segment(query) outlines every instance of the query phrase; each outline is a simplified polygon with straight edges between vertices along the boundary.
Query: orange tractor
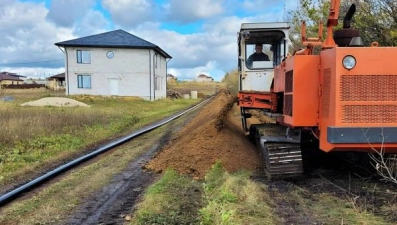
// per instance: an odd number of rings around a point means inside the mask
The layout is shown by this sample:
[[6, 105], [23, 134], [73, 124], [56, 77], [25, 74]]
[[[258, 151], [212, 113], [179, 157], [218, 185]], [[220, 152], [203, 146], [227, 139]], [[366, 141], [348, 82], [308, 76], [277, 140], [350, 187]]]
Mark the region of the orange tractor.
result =
[[[238, 34], [239, 52], [239, 86], [238, 101], [241, 111], [243, 129], [256, 136], [264, 159], [268, 176], [288, 174], [299, 174], [303, 172], [302, 159], [305, 149], [301, 148], [302, 143], [310, 139], [318, 140], [319, 149], [325, 152], [370, 152], [381, 148], [384, 153], [397, 153], [397, 66], [394, 61], [397, 54], [397, 47], [380, 47], [376, 42], [364, 47], [358, 31], [350, 28], [350, 21], [355, 12], [355, 4], [352, 5], [344, 18], [343, 29], [332, 31], [338, 23], [340, 0], [332, 0], [326, 25], [327, 36], [323, 42], [321, 35], [323, 27], [319, 27], [319, 36], [315, 38], [307, 38], [305, 23], [302, 24], [302, 42], [305, 48], [290, 55], [288, 51], [288, 33], [289, 27], [287, 23], [245, 23]], [[253, 109], [259, 110], [268, 116], [273, 117], [275, 122], [249, 125], [247, 121]], [[258, 50], [269, 57], [267, 61], [256, 61], [254, 56]], [[314, 46], [321, 46], [321, 51], [315, 55]]]

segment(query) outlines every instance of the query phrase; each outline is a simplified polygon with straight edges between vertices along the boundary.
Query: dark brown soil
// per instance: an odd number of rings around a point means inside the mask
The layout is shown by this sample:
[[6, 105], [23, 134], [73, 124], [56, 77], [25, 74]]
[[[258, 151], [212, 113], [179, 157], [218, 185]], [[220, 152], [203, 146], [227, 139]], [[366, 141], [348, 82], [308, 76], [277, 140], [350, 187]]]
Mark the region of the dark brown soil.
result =
[[226, 92], [220, 92], [213, 101], [204, 107], [193, 120], [182, 129], [177, 137], [168, 144], [146, 167], [157, 172], [161, 172], [168, 168], [172, 168], [182, 173], [189, 174], [197, 179], [202, 179], [216, 161], [221, 162], [227, 171], [232, 172], [243, 169], [252, 170], [256, 170], [262, 166], [255, 145], [248, 140], [240, 126], [239, 115], [237, 108], [229, 110], [233, 105], [234, 99]]

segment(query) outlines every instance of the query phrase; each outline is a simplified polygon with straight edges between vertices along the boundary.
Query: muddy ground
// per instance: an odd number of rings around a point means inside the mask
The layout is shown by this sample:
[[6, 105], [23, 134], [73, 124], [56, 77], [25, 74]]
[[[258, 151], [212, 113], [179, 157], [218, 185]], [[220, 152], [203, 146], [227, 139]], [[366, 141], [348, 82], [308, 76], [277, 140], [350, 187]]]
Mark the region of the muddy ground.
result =
[[262, 167], [255, 145], [247, 138], [240, 125], [238, 109], [235, 105], [235, 99], [225, 91], [220, 91], [218, 95], [211, 100], [204, 107], [181, 118], [184, 122], [176, 124], [171, 123], [158, 144], [130, 164], [123, 173], [115, 177], [111, 183], [81, 205], [71, 217], [65, 220], [66, 224], [121, 224], [125, 221], [125, 217], [139, 200], [147, 187], [167, 168], [172, 168], [184, 174], [188, 174], [194, 179], [202, 179], [216, 161], [220, 161], [229, 172], [233, 172], [243, 169], [255, 171], [260, 171]]
[[[360, 192], [360, 182], [355, 183], [351, 181], [350, 173], [346, 173], [347, 168], [328, 170], [324, 172], [323, 166], [320, 170], [314, 169], [311, 174], [307, 174], [301, 179], [274, 181], [268, 181], [263, 172], [263, 165], [255, 146], [241, 128], [239, 111], [236, 105], [232, 104], [234, 100], [227, 92], [221, 91], [213, 100], [198, 111], [182, 118], [186, 122], [183, 127], [179, 125], [170, 126], [165, 133], [158, 145], [130, 164], [129, 168], [123, 173], [118, 176], [94, 198], [89, 200], [79, 208], [77, 213], [68, 220], [67, 224], [122, 224], [125, 220], [125, 216], [131, 213], [131, 209], [140, 199], [145, 189], [149, 185], [167, 168], [172, 168], [184, 174], [188, 174], [194, 179], [201, 180], [215, 162], [220, 161], [228, 172], [232, 172], [243, 169], [252, 170], [256, 176], [252, 178], [267, 185], [270, 192], [280, 196], [288, 192], [293, 186], [309, 190], [313, 193], [321, 192], [330, 193], [341, 193], [346, 194], [346, 189], [350, 192]], [[282, 199], [275, 199], [279, 207], [276, 211], [286, 224], [323, 224], [295, 203], [286, 201]], [[363, 198], [366, 204], [370, 204], [374, 207], [378, 206], [383, 201], [381, 196], [376, 196], [377, 201], [372, 203]], [[374, 194], [367, 199], [374, 199]], [[382, 197], [388, 198], [388, 194]], [[228, 107], [232, 107], [229, 112]]]

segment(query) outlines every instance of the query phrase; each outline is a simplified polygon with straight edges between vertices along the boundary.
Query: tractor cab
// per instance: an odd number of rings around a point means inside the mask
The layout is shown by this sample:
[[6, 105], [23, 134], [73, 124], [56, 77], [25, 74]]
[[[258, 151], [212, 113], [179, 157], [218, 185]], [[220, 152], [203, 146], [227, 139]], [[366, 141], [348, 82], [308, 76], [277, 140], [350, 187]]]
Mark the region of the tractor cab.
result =
[[288, 31], [289, 27], [287, 23], [245, 23], [241, 25], [240, 31], [238, 34], [238, 50], [239, 56], [238, 63], [240, 82], [240, 91], [270, 91], [270, 87], [274, 76], [273, 70], [275, 66], [279, 65], [288, 52], [288, 46], [287, 42], [288, 38]]
[[277, 98], [276, 94], [271, 91], [274, 75], [274, 70], [286, 57], [288, 53], [288, 33], [289, 27], [288, 23], [243, 23], [238, 34], [238, 62], [239, 84], [238, 103], [241, 110], [243, 129], [248, 132], [246, 120], [251, 115], [247, 112], [251, 109], [261, 109], [266, 111], [275, 112], [279, 106], [274, 103], [275, 98]]

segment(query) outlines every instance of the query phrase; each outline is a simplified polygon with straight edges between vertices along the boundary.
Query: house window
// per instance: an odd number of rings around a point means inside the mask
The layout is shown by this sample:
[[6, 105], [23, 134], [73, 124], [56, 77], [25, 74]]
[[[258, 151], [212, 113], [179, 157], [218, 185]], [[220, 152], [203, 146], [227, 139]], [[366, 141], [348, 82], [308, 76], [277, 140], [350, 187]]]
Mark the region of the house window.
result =
[[90, 51], [88, 50], [79, 50], [75, 51], [77, 52], [77, 63], [88, 64], [92, 63], [91, 62]]
[[78, 82], [77, 80], [78, 86], [78, 88], [83, 88], [90, 89], [91, 87], [91, 75], [79, 75], [77, 76]]

